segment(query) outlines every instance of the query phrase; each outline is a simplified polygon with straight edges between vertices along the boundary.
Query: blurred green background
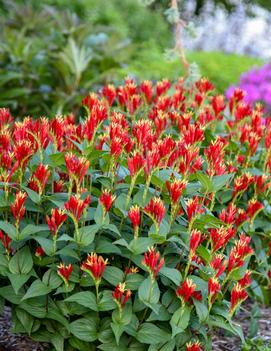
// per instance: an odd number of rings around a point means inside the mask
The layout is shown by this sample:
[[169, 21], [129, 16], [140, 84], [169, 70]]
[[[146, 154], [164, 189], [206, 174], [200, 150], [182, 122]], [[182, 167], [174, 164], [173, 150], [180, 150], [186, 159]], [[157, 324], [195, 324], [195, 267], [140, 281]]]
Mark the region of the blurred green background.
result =
[[[165, 18], [163, 1], [158, 1], [155, 6], [146, 7], [138, 0], [51, 0], [39, 1], [5, 0], [0, 3], [0, 107], [10, 107], [14, 115], [50, 115], [58, 113], [77, 112], [83, 96], [91, 90], [98, 90], [102, 84], [111, 82], [116, 83], [121, 82], [128, 75], [138, 80], [148, 79], [157, 80], [165, 77], [175, 80], [184, 73], [179, 59], [167, 60], [164, 54], [165, 50], [173, 45], [172, 28]], [[202, 75], [210, 78], [220, 92], [224, 92], [229, 85], [238, 81], [241, 73], [248, 70], [251, 66], [262, 64], [261, 60], [249, 57], [225, 54], [218, 52], [187, 52], [189, 62], [196, 62]]]

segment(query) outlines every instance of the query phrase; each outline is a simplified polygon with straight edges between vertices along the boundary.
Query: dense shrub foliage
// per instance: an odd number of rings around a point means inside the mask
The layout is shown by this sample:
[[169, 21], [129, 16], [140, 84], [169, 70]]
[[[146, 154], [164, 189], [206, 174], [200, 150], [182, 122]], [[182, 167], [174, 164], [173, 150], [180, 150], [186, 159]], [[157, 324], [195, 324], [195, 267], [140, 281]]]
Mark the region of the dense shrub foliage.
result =
[[78, 121], [74, 115], [35, 119], [29, 117], [14, 121], [7, 109], [0, 109], [1, 222], [0, 288], [1, 304], [8, 303], [12, 305], [15, 332], [29, 333], [35, 340], [51, 342], [56, 350], [185, 350], [190, 351], [211, 350], [211, 336], [215, 328], [223, 328], [243, 339], [242, 330], [232, 319], [240, 304], [249, 296], [268, 303], [270, 299], [270, 212], [271, 124], [264, 120], [260, 105], [254, 110], [243, 101], [244, 95], [239, 89], [235, 91], [228, 104], [221, 95], [216, 95], [212, 84], [203, 78], [191, 86], [187, 87], [181, 78], [174, 87], [168, 80], [159, 81], [154, 87], [150, 81], [144, 81], [138, 86], [130, 79], [122, 86], [105, 86], [98, 95], [91, 93], [83, 99], [84, 112]]

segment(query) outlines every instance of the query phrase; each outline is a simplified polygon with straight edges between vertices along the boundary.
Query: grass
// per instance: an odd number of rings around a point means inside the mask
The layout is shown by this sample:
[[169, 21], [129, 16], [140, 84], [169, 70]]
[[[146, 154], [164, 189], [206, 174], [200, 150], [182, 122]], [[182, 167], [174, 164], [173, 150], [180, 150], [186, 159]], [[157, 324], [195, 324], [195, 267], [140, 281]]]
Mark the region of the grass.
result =
[[[254, 66], [259, 66], [265, 63], [261, 60], [256, 58], [245, 56], [241, 56], [234, 54], [227, 54], [220, 52], [209, 52], [197, 51], [187, 53], [187, 57], [190, 63], [195, 62], [199, 67], [201, 75], [207, 77], [215, 84], [218, 91], [223, 92], [226, 90], [229, 85], [238, 83], [240, 75]], [[131, 63], [126, 67], [119, 70], [118, 74], [122, 75], [132, 75], [139, 79], [150, 79], [154, 80], [166, 77], [171, 79], [175, 79], [183, 74], [183, 69], [179, 59], [168, 61], [163, 53], [158, 48], [153, 45], [149, 45], [150, 49], [146, 44], [138, 52]]]

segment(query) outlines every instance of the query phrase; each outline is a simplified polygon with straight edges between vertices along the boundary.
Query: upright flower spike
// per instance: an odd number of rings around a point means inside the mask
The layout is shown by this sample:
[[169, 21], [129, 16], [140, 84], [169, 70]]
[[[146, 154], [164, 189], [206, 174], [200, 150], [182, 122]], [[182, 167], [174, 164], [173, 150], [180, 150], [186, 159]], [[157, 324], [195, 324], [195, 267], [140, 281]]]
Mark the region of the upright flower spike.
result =
[[106, 98], [107, 102], [110, 107], [113, 105], [116, 95], [116, 90], [114, 86], [109, 84], [104, 87], [103, 87], [102, 91], [102, 95]]
[[144, 207], [144, 210], [146, 214], [150, 216], [155, 223], [157, 227], [159, 226], [165, 214], [166, 209], [162, 200], [160, 199], [162, 198], [155, 197], [151, 199], [148, 205]]
[[4, 234], [0, 229], [0, 240], [1, 240], [7, 255], [9, 256], [11, 252], [11, 248], [10, 246], [12, 241], [10, 237], [9, 238], [8, 234]]
[[27, 194], [20, 191], [16, 193], [14, 203], [10, 205], [11, 211], [15, 221], [17, 228], [18, 228], [21, 221], [25, 213], [26, 208], [25, 205], [24, 207], [27, 196]]
[[125, 284], [126, 283], [119, 283], [112, 294], [112, 296], [114, 300], [118, 306], [120, 311], [122, 311], [123, 308], [131, 296], [132, 293], [130, 289], [126, 289]]
[[178, 203], [181, 196], [183, 192], [187, 185], [187, 181], [182, 180], [178, 179], [180, 180], [175, 179], [171, 184], [169, 181], [166, 181], [166, 186], [168, 190], [172, 204], [174, 204], [174, 205]]
[[71, 273], [72, 273], [73, 269], [71, 264], [68, 264], [67, 266], [63, 263], [61, 263], [58, 267], [57, 273], [63, 280], [66, 286], [70, 285], [69, 284], [69, 281]]
[[35, 254], [35, 256], [39, 258], [40, 260], [43, 256], [47, 255], [46, 254], [41, 246], [40, 246], [36, 249]]
[[237, 282], [244, 288], [245, 288], [249, 287], [251, 283], [251, 279], [250, 277], [252, 273], [252, 271], [248, 270], [247, 269], [243, 277], [244, 278], [242, 278]]
[[67, 218], [67, 214], [62, 210], [60, 210], [56, 208], [51, 210], [51, 217], [47, 216], [46, 215], [46, 220], [51, 233], [53, 237], [56, 236], [60, 228], [66, 220]]
[[224, 256], [221, 254], [217, 254], [215, 255], [214, 255], [210, 263], [210, 267], [214, 270], [215, 274], [216, 279], [217, 278], [219, 277], [223, 274], [227, 267], [227, 263], [228, 263], [225, 259], [224, 261]]
[[188, 219], [188, 222], [190, 222], [194, 219], [193, 218], [200, 214], [204, 211], [201, 204], [200, 205], [199, 198], [197, 197], [192, 198], [194, 199], [190, 199], [186, 201], [186, 207]]
[[48, 169], [48, 165], [39, 164], [37, 168], [33, 174], [30, 179], [29, 186], [29, 188], [36, 192], [40, 195], [43, 193], [44, 189], [50, 175], [50, 171]]
[[198, 341], [193, 341], [195, 342], [190, 342], [186, 344], [186, 351], [199, 351], [203, 350], [201, 348], [201, 343]]
[[236, 231], [234, 228], [230, 227], [221, 227], [217, 228], [210, 228], [209, 231], [211, 240], [212, 248], [212, 252], [215, 252], [221, 248], [225, 247], [229, 240], [234, 237]]
[[196, 251], [198, 247], [199, 246], [202, 239], [202, 235], [201, 231], [194, 229], [191, 231], [190, 242], [190, 253], [192, 257], [195, 256]]
[[248, 296], [247, 293], [243, 287], [238, 283], [236, 284], [235, 284], [231, 292], [231, 299], [230, 312], [230, 316], [232, 316], [240, 304], [247, 299]]
[[136, 151], [130, 156], [128, 156], [127, 161], [128, 167], [131, 177], [133, 177], [135, 176], [143, 169], [145, 161], [141, 153], [137, 151]]
[[96, 285], [99, 285], [103, 275], [105, 269], [107, 264], [108, 264], [108, 259], [104, 260], [105, 259], [101, 256], [96, 255], [98, 254], [92, 252], [91, 254], [88, 254], [86, 261], [81, 265], [81, 269], [87, 273], [91, 276]]
[[178, 298], [180, 298], [183, 304], [187, 303], [193, 297], [198, 298], [198, 295], [196, 291], [196, 285], [191, 279], [187, 278], [184, 280], [181, 286], [176, 290], [176, 294]]
[[213, 278], [213, 277], [208, 280], [208, 298], [210, 306], [213, 303], [221, 287], [217, 278]]
[[144, 257], [142, 261], [142, 263], [148, 270], [152, 278], [155, 279], [157, 276], [164, 263], [164, 258], [160, 259], [160, 252], [156, 252], [153, 246], [144, 254]]
[[243, 234], [242, 233], [239, 240], [235, 242], [235, 244], [230, 253], [228, 266], [228, 270], [227, 274], [228, 274], [233, 270], [240, 267], [244, 264], [245, 259], [249, 256], [253, 254], [253, 249], [249, 246], [250, 240], [251, 242], [251, 237], [247, 237]]
[[247, 211], [249, 215], [251, 222], [252, 222], [257, 215], [264, 207], [256, 198], [249, 200], [248, 204], [248, 208]]
[[116, 197], [110, 193], [111, 192], [107, 189], [106, 189], [102, 191], [102, 194], [101, 194], [99, 199], [105, 211], [105, 213], [107, 213], [111, 207]]
[[74, 220], [78, 223], [82, 214], [82, 213], [84, 210], [89, 204], [91, 199], [88, 195], [85, 199], [85, 200], [80, 199], [79, 196], [70, 196], [69, 200], [64, 204], [64, 207], [67, 212], [70, 213], [70, 214]]
[[134, 231], [134, 234], [135, 240], [138, 236], [138, 230], [140, 223], [140, 210], [139, 206], [135, 205], [131, 207], [128, 213], [128, 216], [132, 223]]
[[65, 154], [65, 160], [66, 166], [70, 179], [75, 181], [76, 186], [79, 187], [82, 182], [85, 175], [89, 167], [90, 163], [85, 157], [78, 157], [72, 153], [67, 153], [69, 154]]

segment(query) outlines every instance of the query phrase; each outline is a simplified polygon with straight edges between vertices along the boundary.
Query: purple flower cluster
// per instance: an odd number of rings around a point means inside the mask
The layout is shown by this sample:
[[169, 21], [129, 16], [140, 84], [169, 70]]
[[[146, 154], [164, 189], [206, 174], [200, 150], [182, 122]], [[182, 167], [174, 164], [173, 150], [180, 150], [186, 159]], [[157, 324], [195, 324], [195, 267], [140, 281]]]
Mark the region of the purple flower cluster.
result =
[[[260, 68], [254, 68], [247, 72], [241, 75], [240, 80], [238, 87], [245, 91], [246, 95], [243, 101], [253, 104], [257, 102], [261, 102], [269, 113], [271, 110], [271, 64], [267, 64]], [[237, 86], [232, 85], [227, 89], [226, 94], [227, 98], [231, 97], [234, 90]]]

